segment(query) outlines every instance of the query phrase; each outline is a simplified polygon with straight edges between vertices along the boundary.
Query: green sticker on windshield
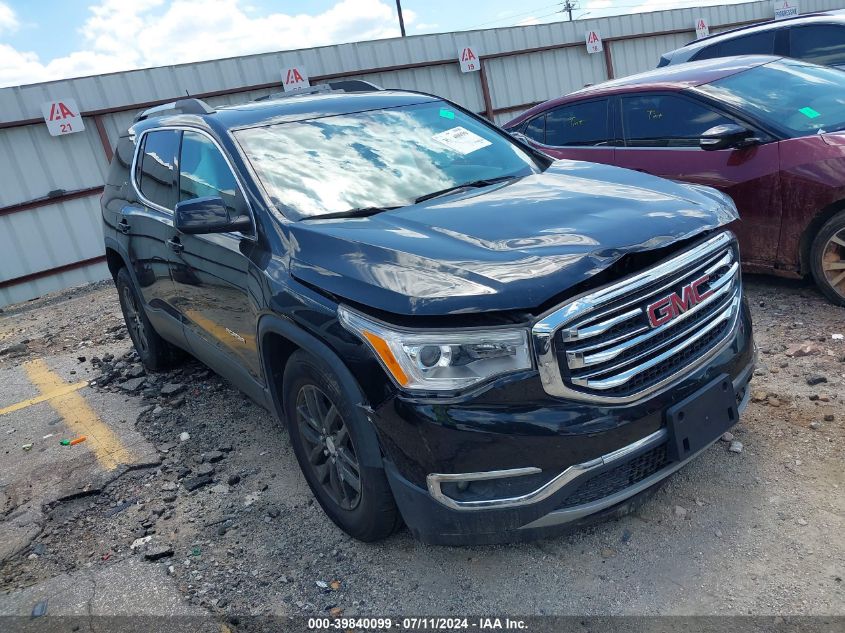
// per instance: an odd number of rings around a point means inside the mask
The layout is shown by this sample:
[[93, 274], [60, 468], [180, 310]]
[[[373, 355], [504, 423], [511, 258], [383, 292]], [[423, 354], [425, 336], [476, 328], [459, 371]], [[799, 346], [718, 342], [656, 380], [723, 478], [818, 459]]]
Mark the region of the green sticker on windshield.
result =
[[819, 112], [810, 107], [805, 107], [798, 110], [807, 117], [811, 119], [818, 117], [820, 114]]
[[455, 114], [453, 111], [443, 108], [442, 107], [439, 111], [439, 115], [444, 118], [449, 119], [453, 119], [455, 118]]

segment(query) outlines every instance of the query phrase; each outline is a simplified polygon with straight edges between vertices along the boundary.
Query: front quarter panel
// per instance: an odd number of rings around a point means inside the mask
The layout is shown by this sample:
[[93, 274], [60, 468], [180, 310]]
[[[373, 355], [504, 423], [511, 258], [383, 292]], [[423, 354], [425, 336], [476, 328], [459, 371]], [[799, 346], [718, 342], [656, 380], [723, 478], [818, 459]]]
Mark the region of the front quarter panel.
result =
[[802, 237], [813, 218], [832, 204], [845, 201], [845, 132], [790, 139], [780, 142], [780, 152], [782, 183], [783, 218], [778, 251], [778, 267], [788, 270], [797, 271], [801, 270], [800, 251]]

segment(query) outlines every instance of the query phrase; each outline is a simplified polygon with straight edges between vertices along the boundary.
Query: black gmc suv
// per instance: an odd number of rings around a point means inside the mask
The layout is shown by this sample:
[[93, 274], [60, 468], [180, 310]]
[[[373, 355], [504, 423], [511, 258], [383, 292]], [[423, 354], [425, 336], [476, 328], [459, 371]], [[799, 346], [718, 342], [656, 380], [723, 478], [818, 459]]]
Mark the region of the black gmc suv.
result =
[[681, 184], [605, 165], [550, 159], [460, 106], [432, 95], [345, 83], [215, 110], [196, 99], [183, 100], [144, 112], [119, 142], [102, 198], [106, 253], [132, 340], [146, 367], [156, 371], [189, 351], [285, 422], [303, 474], [329, 518], [362, 541], [385, 538], [404, 521], [418, 538], [435, 543], [476, 543], [533, 538], [624, 511], [735, 424], [746, 399], [754, 357], [751, 324], [742, 294], [737, 243], [724, 226], [738, 217], [730, 199], [707, 187]]

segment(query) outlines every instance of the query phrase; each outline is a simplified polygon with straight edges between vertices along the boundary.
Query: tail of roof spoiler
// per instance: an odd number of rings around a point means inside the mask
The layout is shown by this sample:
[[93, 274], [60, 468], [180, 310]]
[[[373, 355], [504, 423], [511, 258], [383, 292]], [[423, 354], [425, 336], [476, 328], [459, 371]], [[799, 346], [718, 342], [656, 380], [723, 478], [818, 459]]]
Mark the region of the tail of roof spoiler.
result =
[[135, 118], [135, 122], [140, 121], [157, 116], [161, 116], [175, 114], [193, 114], [200, 115], [213, 113], [216, 111], [203, 101], [196, 98], [185, 98], [169, 103], [153, 107], [144, 111]]

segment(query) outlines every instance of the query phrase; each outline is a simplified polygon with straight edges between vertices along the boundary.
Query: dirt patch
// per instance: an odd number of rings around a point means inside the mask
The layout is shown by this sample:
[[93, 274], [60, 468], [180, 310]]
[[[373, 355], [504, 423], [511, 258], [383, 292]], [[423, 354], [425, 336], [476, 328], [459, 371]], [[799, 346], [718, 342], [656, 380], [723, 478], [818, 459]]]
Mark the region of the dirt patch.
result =
[[27, 550], [1, 568], [2, 588], [9, 593], [63, 573], [138, 559], [175, 581], [185, 600], [227, 619], [236, 615], [465, 613], [569, 614], [843, 614], [845, 562], [845, 460], [845, 412], [842, 408], [845, 348], [845, 310], [830, 305], [809, 286], [750, 277], [745, 281], [761, 358], [752, 384], [753, 400], [733, 433], [677, 474], [636, 514], [561, 538], [510, 546], [453, 548], [422, 546], [405, 531], [381, 543], [369, 545], [351, 540], [325, 517], [301, 477], [284, 428], [208, 369], [193, 361], [170, 373], [146, 375], [133, 353], [112, 355], [107, 349], [126, 342], [115, 291], [105, 284], [8, 309], [0, 317], [0, 349], [24, 346], [0, 356], [0, 363], [18, 363], [33, 356], [78, 350], [84, 375], [100, 380], [99, 390], [118, 398], [144, 401], [136, 429], [159, 449], [161, 466], [127, 472], [96, 495], [50, 508], [44, 531]]

